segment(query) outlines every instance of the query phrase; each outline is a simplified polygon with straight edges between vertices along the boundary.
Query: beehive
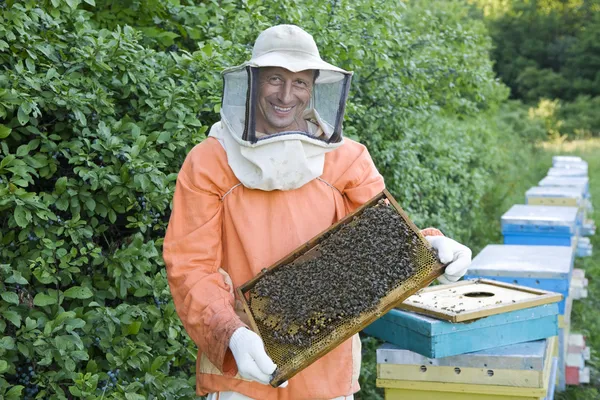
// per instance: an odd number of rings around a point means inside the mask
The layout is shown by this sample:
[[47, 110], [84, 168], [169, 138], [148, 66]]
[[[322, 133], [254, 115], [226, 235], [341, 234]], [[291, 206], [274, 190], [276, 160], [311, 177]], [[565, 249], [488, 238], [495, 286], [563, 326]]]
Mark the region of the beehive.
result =
[[577, 207], [582, 207], [584, 196], [584, 188], [580, 187], [566, 186], [536, 186], [527, 190], [525, 195], [527, 200], [527, 204], [534, 205], [566, 206]]
[[574, 262], [574, 253], [572, 247], [562, 246], [495, 245], [487, 245], [473, 260], [466, 274], [464, 279], [478, 278], [480, 277], [559, 293], [563, 295], [563, 299], [559, 304], [559, 313], [564, 316], [566, 301], [568, 296]]
[[559, 177], [547, 176], [540, 180], [537, 186], [546, 187], [574, 187], [579, 188], [583, 191], [585, 198], [589, 197], [589, 178], [585, 177]]
[[565, 168], [551, 167], [548, 171], [548, 176], [563, 177], [588, 177], [587, 170], [575, 168]]
[[504, 239], [504, 244], [531, 245], [543, 245], [572, 246], [574, 237], [576, 237], [578, 228], [577, 223], [578, 209], [574, 207], [550, 206], [522, 205], [513, 205], [501, 218], [502, 232]]
[[546, 389], [547, 378], [558, 341], [557, 335], [545, 339], [498, 347], [486, 350], [454, 356], [439, 358], [429, 358], [409, 350], [401, 349], [387, 342], [377, 349], [377, 378], [404, 381], [412, 381], [483, 385]]
[[582, 158], [578, 156], [572, 156], [556, 155], [558, 156], [553, 156], [552, 160], [553, 164], [554, 165], [558, 163], [578, 163], [583, 162]]
[[430, 283], [443, 272], [443, 267], [429, 244], [391, 195], [384, 191], [337, 223], [249, 281], [237, 290], [253, 328], [263, 339], [266, 351], [278, 367], [270, 382], [275, 388], [318, 359], [415, 292]]

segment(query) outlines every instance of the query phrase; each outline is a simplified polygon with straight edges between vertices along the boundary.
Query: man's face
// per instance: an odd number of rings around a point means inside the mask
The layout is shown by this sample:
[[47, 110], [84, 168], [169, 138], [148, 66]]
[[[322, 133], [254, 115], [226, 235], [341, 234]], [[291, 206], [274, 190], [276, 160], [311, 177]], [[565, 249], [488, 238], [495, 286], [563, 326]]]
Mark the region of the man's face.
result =
[[256, 131], [269, 134], [292, 130], [307, 130], [306, 123], [302, 118], [302, 114], [306, 108], [312, 94], [314, 70], [306, 70], [295, 73], [280, 67], [264, 67], [259, 70], [258, 106], [256, 116]]

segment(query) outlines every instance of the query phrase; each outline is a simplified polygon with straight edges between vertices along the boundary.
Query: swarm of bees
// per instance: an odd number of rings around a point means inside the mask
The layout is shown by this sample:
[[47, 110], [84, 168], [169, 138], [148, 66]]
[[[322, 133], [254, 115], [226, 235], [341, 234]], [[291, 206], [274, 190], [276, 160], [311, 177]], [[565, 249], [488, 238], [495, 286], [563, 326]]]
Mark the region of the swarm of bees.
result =
[[377, 307], [382, 298], [414, 274], [418, 268], [415, 264], [420, 240], [393, 207], [381, 202], [375, 206], [365, 209], [362, 214], [322, 241], [319, 246], [320, 253], [318, 257], [282, 266], [261, 278], [253, 289], [255, 296], [269, 299], [264, 304], [263, 315], [273, 320], [274, 316], [278, 323], [271, 329], [272, 339], [280, 343], [306, 347], [323, 335], [329, 334], [335, 327]]

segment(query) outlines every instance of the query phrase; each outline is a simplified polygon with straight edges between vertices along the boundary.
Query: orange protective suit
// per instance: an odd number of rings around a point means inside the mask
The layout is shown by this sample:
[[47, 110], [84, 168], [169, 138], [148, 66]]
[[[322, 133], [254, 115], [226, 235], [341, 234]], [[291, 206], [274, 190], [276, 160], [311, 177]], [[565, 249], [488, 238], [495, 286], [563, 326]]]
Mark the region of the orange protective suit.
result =
[[[176, 308], [187, 332], [199, 348], [197, 364], [197, 393], [201, 395], [214, 392], [234, 391], [259, 400], [328, 399], [354, 394], [359, 390], [358, 379], [360, 368], [360, 341], [357, 334], [292, 378], [287, 388], [275, 388], [242, 379], [237, 373], [237, 367], [228, 346], [231, 335], [239, 327], [248, 326], [239, 302], [235, 300], [233, 289], [245, 283], [254, 276], [321, 232], [384, 189], [384, 183], [365, 146], [348, 139], [339, 148], [326, 154], [323, 175], [297, 189], [288, 191], [265, 191], [249, 189], [241, 185], [228, 165], [226, 152], [216, 138], [207, 138], [190, 152], [178, 176], [170, 222], [164, 242], [164, 255], [170, 287]], [[430, 230], [428, 234], [438, 234], [437, 230]]]

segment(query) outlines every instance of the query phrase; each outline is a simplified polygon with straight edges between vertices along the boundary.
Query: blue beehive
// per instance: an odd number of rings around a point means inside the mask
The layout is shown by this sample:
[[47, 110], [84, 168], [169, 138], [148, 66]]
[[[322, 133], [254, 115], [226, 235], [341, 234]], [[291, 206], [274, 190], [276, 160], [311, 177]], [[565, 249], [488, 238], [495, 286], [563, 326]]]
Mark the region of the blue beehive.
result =
[[485, 278], [559, 293], [563, 294], [563, 299], [559, 304], [559, 313], [564, 316], [566, 299], [569, 295], [569, 290], [574, 261], [574, 252], [572, 247], [564, 246], [538, 246], [516, 245], [488, 245], [474, 258], [466, 274], [464, 279]]
[[571, 246], [578, 231], [577, 223], [578, 207], [547, 206], [527, 205], [514, 205], [511, 209], [504, 214], [501, 219], [502, 231], [504, 238], [504, 244], [533, 245], [567, 246]]
[[410, 312], [393, 309], [364, 329], [365, 333], [393, 344], [403, 349], [410, 350], [430, 358], [438, 358], [462, 354], [496, 347], [542, 339], [553, 336], [558, 335], [558, 307], [556, 303], [552, 303], [491, 316], [468, 322], [460, 323], [453, 323]]

